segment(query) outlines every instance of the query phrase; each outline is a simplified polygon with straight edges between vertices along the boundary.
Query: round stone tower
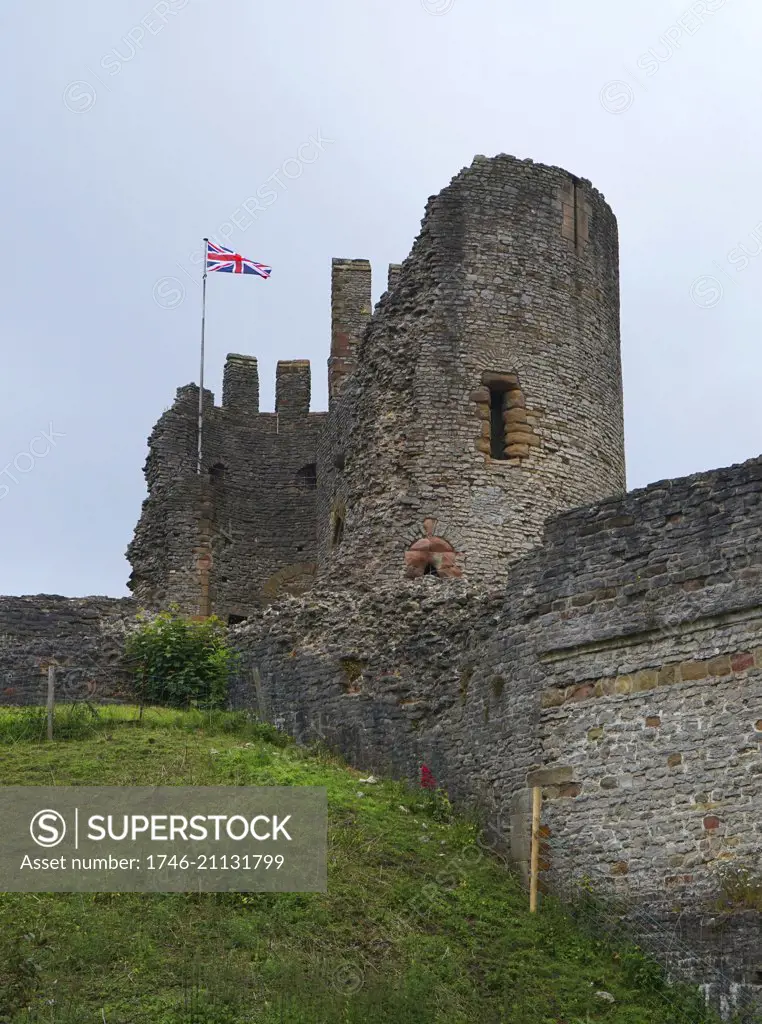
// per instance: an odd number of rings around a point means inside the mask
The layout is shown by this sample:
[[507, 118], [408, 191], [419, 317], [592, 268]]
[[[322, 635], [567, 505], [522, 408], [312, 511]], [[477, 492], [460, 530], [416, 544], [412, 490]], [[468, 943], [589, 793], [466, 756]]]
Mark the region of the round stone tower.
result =
[[350, 575], [372, 579], [434, 574], [500, 582], [513, 561], [541, 542], [544, 522], [557, 513], [620, 493], [625, 489], [622, 389], [620, 356], [617, 222], [610, 208], [589, 182], [560, 169], [501, 155], [491, 159], [479, 157], [428, 204], [420, 235], [355, 347], [353, 370], [331, 408], [318, 470], [321, 491], [319, 519], [322, 572], [330, 577]]

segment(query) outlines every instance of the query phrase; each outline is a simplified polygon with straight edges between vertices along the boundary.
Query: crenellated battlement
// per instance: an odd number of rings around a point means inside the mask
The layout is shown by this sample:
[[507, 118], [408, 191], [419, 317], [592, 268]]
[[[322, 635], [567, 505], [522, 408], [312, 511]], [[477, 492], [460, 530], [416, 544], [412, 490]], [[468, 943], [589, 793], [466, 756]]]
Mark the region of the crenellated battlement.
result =
[[[260, 414], [260, 402], [258, 361], [256, 357], [238, 354], [229, 354], [226, 359], [223, 376], [222, 409], [231, 414], [248, 417]], [[311, 368], [309, 360], [285, 360], [277, 362], [275, 414], [288, 419], [310, 415], [311, 394]]]
[[222, 406], [231, 412], [251, 415], [259, 412], [259, 383], [258, 362], [256, 357], [237, 354], [228, 354], [223, 373], [223, 383]]
[[310, 411], [311, 385], [311, 369], [309, 360], [295, 360], [291, 361], [279, 361], [276, 370], [276, 393], [275, 410], [279, 417], [290, 419], [307, 416]]

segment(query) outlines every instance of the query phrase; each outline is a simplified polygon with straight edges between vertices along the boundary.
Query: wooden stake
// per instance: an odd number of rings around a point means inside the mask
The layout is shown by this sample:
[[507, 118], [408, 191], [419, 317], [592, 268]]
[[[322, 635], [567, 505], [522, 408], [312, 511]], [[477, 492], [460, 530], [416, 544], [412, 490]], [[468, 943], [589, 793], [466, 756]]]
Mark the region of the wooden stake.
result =
[[55, 664], [49, 664], [48, 669], [47, 709], [47, 738], [49, 741], [53, 739], [53, 722], [55, 694], [56, 668]]
[[537, 909], [537, 903], [539, 871], [540, 828], [541, 818], [542, 791], [540, 786], [535, 786], [532, 792], [532, 821], [531, 844], [530, 885], [530, 912], [535, 913]]

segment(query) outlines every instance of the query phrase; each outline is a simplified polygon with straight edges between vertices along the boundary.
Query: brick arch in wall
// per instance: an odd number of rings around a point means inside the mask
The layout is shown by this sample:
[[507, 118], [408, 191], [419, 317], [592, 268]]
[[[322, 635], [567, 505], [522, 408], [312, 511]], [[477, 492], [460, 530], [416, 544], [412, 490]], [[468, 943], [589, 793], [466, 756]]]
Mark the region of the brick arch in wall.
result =
[[424, 521], [424, 536], [413, 541], [405, 553], [405, 565], [406, 575], [411, 578], [417, 578], [427, 575], [434, 575], [443, 578], [453, 578], [462, 576], [462, 570], [457, 563], [458, 555], [451, 543], [443, 537], [435, 534], [436, 520], [429, 518]]

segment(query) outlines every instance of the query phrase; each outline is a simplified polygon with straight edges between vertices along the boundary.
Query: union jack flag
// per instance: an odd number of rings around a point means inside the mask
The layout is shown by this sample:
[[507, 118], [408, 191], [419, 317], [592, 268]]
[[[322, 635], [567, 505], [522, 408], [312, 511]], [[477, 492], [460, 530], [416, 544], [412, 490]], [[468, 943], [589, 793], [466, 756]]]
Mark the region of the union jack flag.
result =
[[218, 272], [242, 274], [254, 274], [267, 279], [271, 274], [272, 268], [261, 263], [246, 258], [228, 249], [207, 241], [206, 269], [210, 272]]

